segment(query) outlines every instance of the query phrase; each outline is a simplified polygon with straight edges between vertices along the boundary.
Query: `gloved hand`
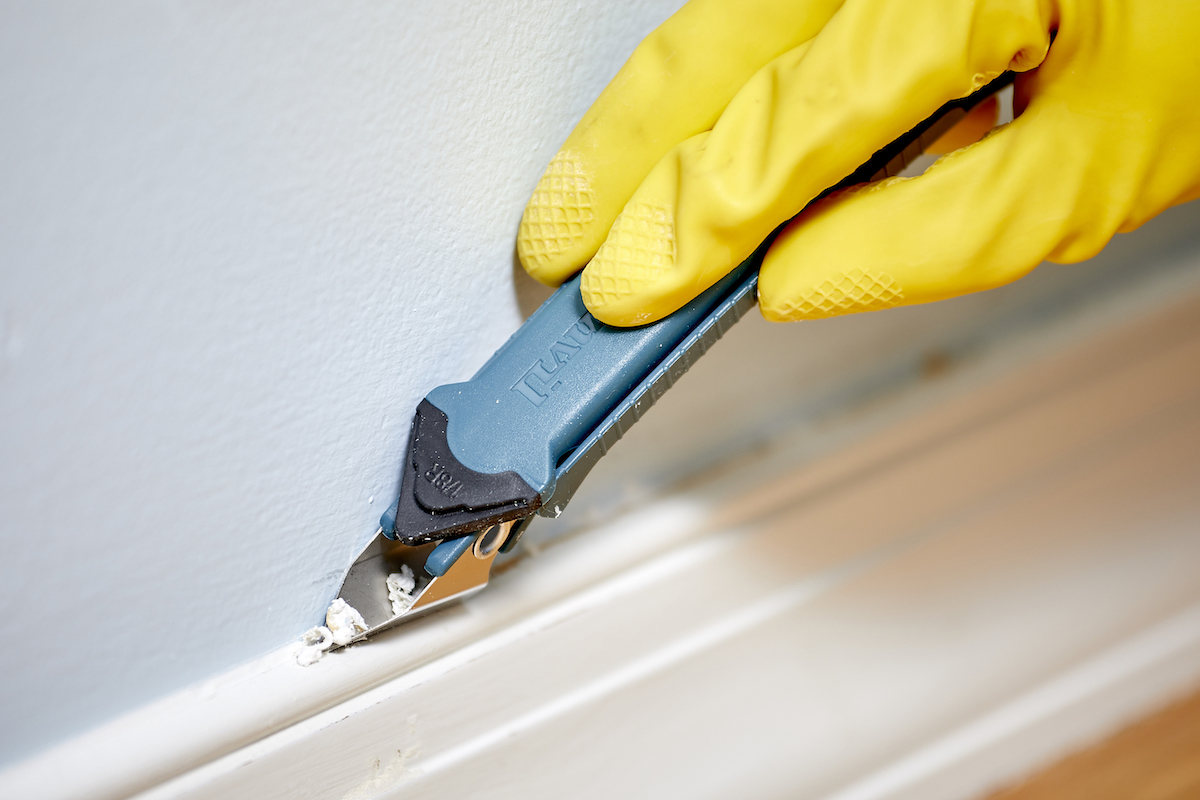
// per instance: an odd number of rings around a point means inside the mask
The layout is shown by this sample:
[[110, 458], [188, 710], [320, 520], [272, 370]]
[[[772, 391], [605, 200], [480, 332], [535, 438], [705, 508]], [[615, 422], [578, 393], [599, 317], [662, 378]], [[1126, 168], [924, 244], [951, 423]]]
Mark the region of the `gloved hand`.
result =
[[640, 325], [666, 316], [740, 264], [777, 226], [948, 101], [965, 96], [1007, 70], [1017, 71], [1014, 121], [944, 157], [921, 176], [854, 187], [824, 199], [790, 222], [765, 256], [758, 287], [762, 314], [772, 320], [810, 319], [941, 299], [1001, 285], [1021, 277], [1045, 258], [1066, 263], [1091, 257], [1117, 232], [1132, 230], [1170, 206], [1200, 196], [1200, 3], [1178, 0], [692, 0], [644, 41], [573, 131], [537, 186], [520, 225], [517, 250], [528, 273], [553, 286], [583, 268], [582, 296], [596, 318], [613, 325]]

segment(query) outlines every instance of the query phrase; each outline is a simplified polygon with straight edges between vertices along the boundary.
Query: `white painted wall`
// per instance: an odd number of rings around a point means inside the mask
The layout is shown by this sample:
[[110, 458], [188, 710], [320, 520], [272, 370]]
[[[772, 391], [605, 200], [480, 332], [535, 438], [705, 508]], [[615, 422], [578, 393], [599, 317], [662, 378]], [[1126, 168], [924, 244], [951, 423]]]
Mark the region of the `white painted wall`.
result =
[[315, 622], [395, 489], [398, 457], [415, 403], [432, 385], [467, 377], [522, 318], [513, 288], [513, 241], [521, 210], [546, 161], [639, 39], [681, 4], [679, 0], [439, 2], [188, 3], [123, 1], [0, 4], [0, 606], [0, 762], [10, 761], [152, 698], [272, 649]]

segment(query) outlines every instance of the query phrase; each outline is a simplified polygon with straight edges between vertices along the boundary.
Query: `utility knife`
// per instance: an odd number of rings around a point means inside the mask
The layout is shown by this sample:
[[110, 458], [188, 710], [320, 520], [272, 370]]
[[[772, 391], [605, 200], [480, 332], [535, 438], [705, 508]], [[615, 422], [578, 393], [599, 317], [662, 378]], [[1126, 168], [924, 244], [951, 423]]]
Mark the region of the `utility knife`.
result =
[[[687, 370], [755, 304], [758, 267], [774, 233], [751, 257], [687, 305], [660, 321], [634, 328], [613, 328], [594, 319], [582, 301], [579, 274], [564, 284], [533, 313], [469, 381], [438, 386], [420, 402], [414, 414], [407, 452], [401, 463], [401, 494], [381, 518], [379, 531], [350, 567], [337, 596], [361, 614], [364, 624], [348, 644], [476, 593], [487, 585], [496, 555], [512, 550], [535, 515], [557, 517], [567, 505], [591, 469]], [[1012, 81], [1013, 73], [1006, 73], [972, 95], [949, 103], [820, 196], [844, 187], [898, 174], [978, 103]]]

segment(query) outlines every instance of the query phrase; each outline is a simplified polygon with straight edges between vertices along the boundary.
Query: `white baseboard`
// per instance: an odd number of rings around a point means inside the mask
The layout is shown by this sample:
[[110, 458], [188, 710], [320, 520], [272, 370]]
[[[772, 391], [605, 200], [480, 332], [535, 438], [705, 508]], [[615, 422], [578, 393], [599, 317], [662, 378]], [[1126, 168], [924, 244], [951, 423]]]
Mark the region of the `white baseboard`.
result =
[[1136, 720], [1164, 702], [1197, 689], [1200, 684], [1200, 605], [1196, 605], [1138, 634], [1044, 684], [826, 798], [830, 800], [951, 800], [978, 796], [1021, 779], [1039, 766], [1046, 765]]
[[784, 450], [612, 524], [553, 544], [509, 567], [483, 595], [302, 669], [289, 648], [145, 708], [0, 773], [0, 796], [19, 798], [302, 798], [777, 797], [852, 800], [970, 798], [1092, 739], [1197, 685], [1200, 668], [1200, 369], [1200, 301], [1194, 300], [1107, 332], [910, 416], [825, 458], [788, 469]]

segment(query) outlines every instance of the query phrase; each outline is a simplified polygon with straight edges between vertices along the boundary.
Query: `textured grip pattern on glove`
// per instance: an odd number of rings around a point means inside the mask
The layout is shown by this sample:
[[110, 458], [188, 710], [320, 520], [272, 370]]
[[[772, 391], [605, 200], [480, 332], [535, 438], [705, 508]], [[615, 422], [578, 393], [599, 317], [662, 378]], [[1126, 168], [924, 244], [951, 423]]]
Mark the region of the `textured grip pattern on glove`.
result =
[[856, 268], [833, 279], [828, 279], [804, 292], [797, 299], [781, 304], [780, 313], [783, 318], [794, 320], [817, 319], [846, 314], [886, 309], [902, 303], [904, 299], [902, 287], [890, 276], [881, 272], [865, 272]]
[[585, 272], [582, 283], [582, 294], [589, 308], [598, 308], [625, 298], [654, 283], [663, 273], [672, 270], [675, 258], [675, 231], [673, 215], [667, 207], [631, 201], [618, 216], [605, 243], [601, 247]]
[[586, 229], [594, 220], [593, 197], [589, 177], [580, 161], [568, 152], [561, 152], [551, 161], [535, 190], [526, 208], [520, 225], [517, 243], [519, 257], [525, 264], [542, 265], [568, 251], [583, 235]]

